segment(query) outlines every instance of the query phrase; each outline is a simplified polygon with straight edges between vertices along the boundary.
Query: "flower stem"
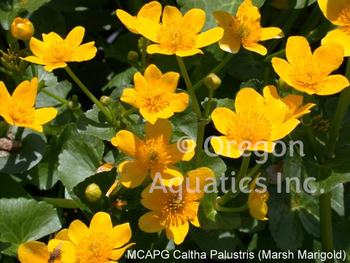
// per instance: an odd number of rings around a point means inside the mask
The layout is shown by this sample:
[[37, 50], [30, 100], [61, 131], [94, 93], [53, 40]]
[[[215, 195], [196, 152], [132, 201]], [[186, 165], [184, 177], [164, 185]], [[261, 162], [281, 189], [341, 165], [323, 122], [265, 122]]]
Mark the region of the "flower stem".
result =
[[146, 67], [147, 63], [147, 48], [149, 44], [149, 40], [144, 37], [143, 36], [142, 45], [142, 52], [141, 65], [142, 71], [144, 71]]
[[[333, 158], [335, 148], [338, 137], [339, 132], [343, 120], [349, 107], [350, 101], [350, 86], [342, 91], [339, 100], [330, 128], [328, 140], [326, 144], [326, 158], [330, 159]], [[346, 72], [346, 76], [349, 80], [350, 78], [350, 60], [348, 57]]]
[[73, 72], [69, 67], [68, 65], [65, 69], [66, 71], [75, 82], [82, 90], [98, 107], [101, 111], [107, 118], [112, 125], [114, 123], [114, 119], [110, 112], [103, 106], [100, 102], [89, 90], [80, 80]]
[[251, 154], [247, 155], [249, 156], [243, 156], [243, 160], [239, 171], [236, 178], [235, 185], [235, 190], [238, 192], [234, 193], [233, 194], [232, 188], [225, 194], [219, 199], [219, 205], [224, 205], [228, 202], [234, 197], [236, 196], [241, 192], [239, 188], [240, 181], [243, 179], [247, 172], [248, 167], [250, 162]]
[[[331, 202], [331, 192], [329, 192], [325, 194], [321, 194], [319, 197], [320, 203], [320, 229], [321, 233], [322, 251], [325, 252], [332, 252], [334, 248], [333, 243], [332, 219]], [[333, 258], [325, 262], [329, 262], [328, 263], [334, 262]]]
[[63, 104], [68, 105], [69, 101], [62, 98], [52, 93], [46, 89], [44, 88], [43, 88], [40, 90], [49, 96], [55, 99]]
[[17, 132], [15, 136], [15, 140], [17, 141], [21, 141], [22, 139], [22, 138], [24, 131], [24, 127], [18, 127], [17, 130]]
[[[226, 55], [226, 57], [211, 71], [208, 75], [211, 73], [217, 74], [215, 73], [217, 73], [230, 61], [233, 56], [233, 54], [229, 53], [231, 54]], [[207, 76], [206, 76], [199, 81], [193, 86], [193, 90], [195, 91], [202, 86], [203, 86], [204, 82], [204, 81]]]
[[79, 207], [75, 204], [73, 200], [61, 198], [38, 198], [38, 200], [40, 200], [52, 205], [58, 208], [74, 209], [78, 209]]
[[179, 66], [187, 88], [187, 92], [188, 92], [192, 100], [193, 105], [195, 113], [196, 113], [197, 119], [199, 122], [202, 118], [202, 115], [200, 106], [197, 98], [193, 88], [192, 83], [189, 77], [186, 67], [182, 58], [183, 57], [176, 56]]

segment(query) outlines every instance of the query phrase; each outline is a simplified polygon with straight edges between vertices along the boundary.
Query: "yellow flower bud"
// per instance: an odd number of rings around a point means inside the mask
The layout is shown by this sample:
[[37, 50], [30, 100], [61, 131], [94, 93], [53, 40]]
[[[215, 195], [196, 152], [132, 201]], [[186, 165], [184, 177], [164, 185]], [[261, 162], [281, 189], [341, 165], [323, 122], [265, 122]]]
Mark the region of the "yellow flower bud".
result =
[[208, 89], [212, 90], [216, 90], [221, 84], [221, 80], [216, 74], [212, 73], [210, 74], [204, 79], [204, 83]]
[[34, 34], [34, 27], [32, 23], [27, 19], [23, 19], [19, 17], [15, 18], [11, 25], [11, 33], [14, 38], [19, 39], [25, 41], [29, 41]]
[[102, 196], [102, 192], [100, 188], [97, 184], [93, 183], [88, 186], [85, 191], [85, 195], [88, 201], [92, 203], [97, 202], [101, 197]]

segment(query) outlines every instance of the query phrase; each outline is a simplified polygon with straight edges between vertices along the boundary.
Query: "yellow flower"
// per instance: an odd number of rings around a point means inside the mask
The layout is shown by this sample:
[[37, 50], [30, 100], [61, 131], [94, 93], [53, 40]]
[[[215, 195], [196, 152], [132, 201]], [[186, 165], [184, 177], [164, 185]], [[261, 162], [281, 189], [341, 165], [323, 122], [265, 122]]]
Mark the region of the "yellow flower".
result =
[[132, 235], [129, 223], [126, 223], [113, 227], [110, 215], [104, 212], [99, 212], [93, 216], [89, 228], [79, 220], [73, 221], [70, 225], [67, 233], [69, 238], [73, 245], [73, 251], [74, 255], [72, 258], [72, 262], [87, 263], [100, 263], [115, 262], [121, 258], [127, 249], [134, 245], [135, 243], [126, 244], [130, 241]]
[[271, 85], [269, 85], [264, 88], [263, 92], [264, 96], [267, 100], [272, 99], [276, 99], [280, 100], [287, 105], [287, 112], [285, 120], [286, 121], [292, 118], [296, 119], [301, 117], [306, 114], [310, 113], [310, 109], [316, 105], [316, 104], [311, 103], [307, 103], [307, 104], [301, 107], [301, 106], [303, 102], [303, 96], [300, 95], [290, 94], [283, 98], [280, 97], [275, 86]]
[[300, 123], [299, 120], [293, 118], [286, 121], [286, 116], [288, 111], [286, 104], [279, 100], [267, 100], [252, 88], [244, 88], [239, 91], [236, 97], [235, 106], [235, 112], [227, 108], [216, 108], [212, 114], [212, 119], [217, 130], [225, 136], [213, 137], [211, 143], [216, 153], [223, 156], [234, 158], [239, 158], [245, 150], [252, 151], [256, 150], [269, 152], [273, 152], [275, 145], [274, 141], [281, 139], [287, 135]]
[[334, 42], [341, 43], [344, 47], [345, 56], [347, 57], [350, 56], [350, 2], [342, 0], [318, 0], [318, 3], [323, 13], [328, 20], [335, 25], [340, 27], [328, 33], [325, 38], [322, 39], [322, 45], [327, 43]]
[[349, 81], [343, 75], [329, 75], [335, 70], [339, 68], [343, 61], [344, 57], [344, 50], [341, 44], [333, 43], [327, 43], [316, 49], [314, 53], [312, 54], [310, 46], [305, 37], [298, 36], [288, 38], [286, 49], [286, 56], [288, 61], [276, 57], [272, 59], [272, 65], [277, 74], [290, 86], [300, 91], [310, 94], [325, 95], [329, 95], [337, 93], [349, 86]]
[[15, 90], [11, 96], [8, 92], [3, 82], [0, 82], [0, 115], [4, 118], [6, 122], [12, 125], [20, 127], [24, 127], [40, 132], [44, 131], [42, 125], [47, 123], [55, 118], [58, 112], [55, 108], [50, 107], [46, 108], [35, 109], [35, 102], [37, 94], [38, 82], [38, 78], [33, 78], [31, 82], [27, 81], [22, 82]]
[[245, 0], [240, 6], [235, 17], [225, 11], [220, 11], [212, 12], [218, 25], [224, 29], [224, 36], [219, 42], [221, 49], [227, 52], [236, 53], [240, 50], [241, 44], [246, 49], [263, 55], [267, 55], [267, 49], [257, 42], [276, 38], [280, 38], [284, 36], [282, 30], [276, 27], [262, 28], [260, 24], [261, 15], [258, 8], [254, 6], [251, 0]]
[[27, 19], [23, 19], [20, 17], [16, 17], [18, 18], [15, 18], [11, 25], [11, 33], [14, 38], [26, 41], [30, 40], [31, 38], [34, 34], [34, 27], [32, 23]]
[[78, 26], [73, 29], [67, 36], [66, 39], [62, 39], [58, 34], [51, 32], [48, 34], [42, 34], [43, 42], [33, 37], [30, 41], [30, 48], [34, 55], [24, 58], [24, 60], [41, 65], [45, 65], [45, 69], [50, 72], [55, 69], [60, 68], [64, 68], [67, 66], [67, 62], [78, 62], [90, 60], [95, 57], [97, 50], [95, 46], [95, 42], [89, 42], [85, 44], [81, 45], [85, 32], [85, 28]]
[[112, 144], [129, 157], [135, 159], [134, 161], [126, 161], [120, 164], [118, 169], [121, 173], [121, 182], [125, 187], [132, 188], [139, 186], [146, 178], [149, 170], [152, 180], [158, 172], [161, 176], [165, 185], [169, 187], [169, 181], [174, 178], [178, 178], [173, 180], [175, 185], [182, 184], [183, 176], [174, 165], [175, 164], [181, 161], [190, 161], [194, 155], [195, 142], [191, 140], [184, 140], [169, 145], [172, 135], [171, 123], [167, 120], [160, 119], [153, 125], [146, 122], [145, 129], [146, 137], [141, 139], [132, 133], [126, 130], [119, 131], [116, 136], [111, 140]]
[[[208, 168], [203, 167], [189, 172], [185, 175], [186, 180], [178, 188], [174, 187], [171, 189], [167, 188], [163, 189], [152, 189], [153, 191], [151, 194], [151, 185], [146, 188], [142, 193], [142, 197], [141, 204], [152, 211], [145, 214], [139, 220], [139, 226], [142, 231], [149, 233], [154, 233], [160, 231], [165, 230], [168, 239], [173, 239], [176, 244], [181, 244], [184, 240], [189, 230], [189, 221], [196, 227], [200, 227], [197, 215], [200, 202], [199, 200], [203, 197], [205, 184], [207, 178], [215, 178], [214, 173]], [[181, 187], [181, 193], [172, 193], [177, 192]], [[196, 183], [199, 185], [196, 187]], [[197, 192], [193, 192], [197, 189]]]
[[141, 17], [137, 19], [136, 27], [138, 32], [145, 37], [156, 43], [148, 46], [147, 51], [150, 55], [156, 53], [170, 55], [175, 54], [180, 57], [191, 56], [200, 53], [204, 53], [199, 49], [217, 42], [223, 35], [223, 28], [214, 28], [202, 33], [200, 33], [205, 23], [206, 16], [204, 11], [200, 9], [191, 9], [183, 16], [177, 8], [172, 6], [166, 6], [163, 12], [161, 24], [156, 21], [149, 20]]
[[269, 197], [269, 194], [267, 190], [266, 191], [262, 193], [258, 193], [257, 191], [261, 192], [264, 188], [255, 189], [256, 181], [259, 176], [251, 183], [250, 189], [251, 191], [248, 198], [248, 205], [251, 216], [258, 220], [266, 221], [267, 220], [266, 216], [268, 212], [268, 207], [266, 203]]
[[150, 65], [145, 71], [144, 76], [139, 73], [134, 74], [134, 82], [135, 88], [125, 88], [121, 97], [121, 101], [125, 102], [140, 110], [140, 114], [144, 117], [144, 119], [153, 124], [155, 123], [157, 119], [167, 119], [174, 115], [175, 112], [182, 112], [187, 108], [189, 101], [189, 96], [185, 93], [175, 93], [179, 78], [179, 74], [174, 72], [169, 72], [163, 75], [161, 71], [154, 65]]
[[19, 246], [18, 253], [18, 258], [21, 263], [51, 263], [75, 263], [74, 258], [74, 246], [70, 241], [67, 234], [68, 232], [67, 230], [63, 230], [57, 234], [55, 238], [49, 241], [48, 245], [37, 241], [33, 241], [27, 242]]
[[144, 5], [140, 10], [137, 15], [138, 16], [132, 16], [126, 12], [120, 9], [117, 10], [116, 13], [118, 17], [121, 21], [127, 28], [127, 29], [133, 33], [138, 34], [140, 33], [136, 30], [136, 26], [138, 19], [142, 17], [143, 18], [148, 19], [157, 23], [159, 23], [162, 11], [162, 7], [160, 3], [156, 1], [153, 1], [149, 3]]

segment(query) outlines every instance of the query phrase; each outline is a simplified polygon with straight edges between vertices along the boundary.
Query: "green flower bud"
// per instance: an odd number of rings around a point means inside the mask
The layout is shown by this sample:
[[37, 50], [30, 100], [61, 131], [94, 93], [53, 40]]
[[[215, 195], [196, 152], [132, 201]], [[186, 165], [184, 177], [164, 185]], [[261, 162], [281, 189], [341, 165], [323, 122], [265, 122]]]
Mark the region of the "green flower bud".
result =
[[216, 90], [221, 84], [221, 80], [216, 74], [212, 73], [210, 74], [204, 79], [204, 83], [208, 89], [212, 90]]
[[110, 105], [111, 101], [110, 97], [106, 96], [102, 96], [100, 99], [100, 101], [103, 106], [107, 106]]
[[128, 55], [127, 56], [128, 61], [132, 63], [138, 62], [139, 58], [139, 54], [135, 51], [129, 51]]
[[97, 184], [93, 183], [88, 186], [85, 191], [85, 195], [87, 200], [92, 203], [96, 202], [101, 198], [102, 194], [102, 192], [100, 188]]

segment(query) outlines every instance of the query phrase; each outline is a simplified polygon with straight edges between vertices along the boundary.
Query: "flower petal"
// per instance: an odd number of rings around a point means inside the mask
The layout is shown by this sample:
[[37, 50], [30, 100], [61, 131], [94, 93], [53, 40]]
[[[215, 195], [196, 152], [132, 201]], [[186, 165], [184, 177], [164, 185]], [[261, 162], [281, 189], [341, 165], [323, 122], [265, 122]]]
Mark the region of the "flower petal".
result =
[[136, 91], [142, 93], [142, 92], [147, 93], [148, 91], [148, 83], [144, 77], [145, 76], [142, 76], [140, 72], [137, 72], [134, 76], [134, 87]]
[[168, 167], [161, 166], [157, 167], [152, 167], [150, 173], [152, 179], [153, 181], [155, 177], [158, 172], [160, 174], [164, 185], [168, 187], [172, 186], [176, 186], [181, 185], [181, 184], [183, 181], [183, 176], [179, 170], [174, 166], [173, 165], [169, 165]]
[[149, 138], [159, 139], [160, 138], [162, 139], [165, 145], [167, 145], [170, 141], [172, 137], [172, 129], [170, 121], [166, 119], [159, 119], [154, 123], [156, 124], [146, 123], [145, 125], [145, 129], [146, 137]]
[[116, 12], [116, 14], [117, 16], [124, 25], [128, 30], [135, 34], [138, 34], [138, 30], [137, 32], [136, 27], [137, 18], [133, 16], [132, 16], [123, 10], [122, 9], [118, 9]]
[[293, 83], [290, 77], [290, 64], [285, 60], [280, 58], [274, 57], [271, 62], [272, 62], [272, 65], [275, 71], [280, 77], [282, 79], [289, 85], [293, 85]]
[[94, 232], [102, 232], [109, 233], [113, 228], [113, 227], [110, 215], [108, 213], [102, 212], [97, 212], [93, 217], [90, 223], [90, 225], [89, 229]]
[[221, 136], [217, 137], [218, 136], [211, 138], [211, 141], [210, 141], [215, 153], [219, 154], [219, 155], [228, 157], [233, 158], [239, 158], [243, 153], [243, 151], [240, 151], [238, 142], [231, 141], [225, 136]]
[[162, 190], [166, 189], [166, 191], [170, 191], [166, 188], [162, 189], [157, 184], [157, 188], [153, 189], [153, 184], [151, 184], [145, 188], [142, 192], [141, 196], [142, 196], [141, 202], [143, 206], [150, 210], [161, 211], [164, 207], [164, 203], [163, 205], [162, 201], [167, 193], [168, 192], [166, 192]]
[[195, 153], [196, 142], [192, 140], [186, 139], [187, 140], [182, 140], [172, 144], [166, 147], [165, 151], [171, 156], [171, 164], [175, 164], [181, 161], [188, 161], [192, 159]]
[[313, 55], [313, 59], [316, 63], [317, 67], [320, 71], [324, 72], [324, 75], [328, 75], [339, 68], [343, 62], [344, 58], [344, 49], [342, 45], [338, 43], [332, 42], [334, 43], [326, 43], [315, 50], [314, 54]]
[[260, 39], [260, 41], [262, 41], [272, 39], [276, 39], [284, 37], [284, 35], [281, 29], [276, 27], [268, 27], [266, 28], [262, 28], [262, 35]]
[[166, 235], [168, 239], [173, 239], [175, 244], [179, 245], [180, 244], [183, 242], [188, 233], [189, 229], [189, 225], [188, 221], [183, 221], [179, 220], [175, 223], [177, 224], [171, 224], [169, 228], [166, 229]]
[[130, 240], [132, 236], [132, 232], [129, 223], [123, 223], [125, 224], [116, 225], [113, 229], [109, 231], [109, 235], [117, 242], [113, 243], [115, 248], [119, 248], [123, 246], [130, 241]]
[[121, 97], [120, 100], [128, 104], [129, 104], [138, 109], [142, 106], [140, 99], [140, 94], [135, 90], [137, 89], [131, 88], [127, 88], [125, 89], [124, 89]]
[[195, 48], [187, 50], [176, 51], [176, 55], [180, 57], [185, 57], [192, 56], [198, 54], [203, 54], [203, 51], [199, 49]]
[[339, 28], [329, 32], [321, 41], [322, 45], [327, 44], [325, 43], [330, 43], [334, 42], [343, 45], [344, 49], [344, 56], [346, 57], [350, 56], [350, 28], [348, 27], [342, 27], [344, 28]]
[[149, 3], [144, 5], [143, 6], [140, 10], [138, 14], [137, 13], [137, 18], [143, 17], [144, 18], [155, 21], [156, 22], [160, 22], [160, 18], [162, 13], [162, 5], [157, 1], [153, 1]]
[[147, 53], [152, 54], [156, 54], [173, 55], [174, 53], [174, 52], [167, 49], [162, 48], [160, 45], [156, 44], [152, 44], [147, 47]]
[[157, 118], [160, 119], [168, 119], [174, 115], [174, 113], [171, 109], [170, 107], [164, 107], [164, 108], [160, 110], [157, 112], [156, 113]]
[[341, 91], [345, 88], [349, 86], [350, 84], [347, 78], [341, 75], [330, 75], [325, 78], [326, 83], [325, 88], [318, 92], [317, 91], [317, 95], [330, 95], [335, 94]]
[[146, 79], [147, 83], [151, 85], [153, 83], [159, 83], [159, 82], [162, 78], [163, 74], [162, 73], [155, 64], [150, 64], [146, 69], [144, 73], [144, 78]]
[[47, 247], [44, 243], [35, 241], [31, 241], [23, 244], [19, 246], [18, 251], [18, 258], [21, 263], [30, 263], [34, 262], [39, 263], [47, 263], [49, 258], [50, 254]]
[[306, 38], [301, 36], [293, 36], [288, 38], [286, 46], [286, 55], [287, 59], [290, 64], [295, 64], [299, 63], [300, 59], [310, 59], [312, 56], [312, 54], [310, 46]]
[[231, 122], [236, 118], [236, 114], [231, 110], [227, 108], [219, 107], [220, 108], [216, 108], [212, 113], [211, 117], [215, 126], [216, 129], [221, 133], [225, 135], [226, 135]]
[[211, 45], [212, 44], [218, 41], [223, 38], [224, 33], [224, 29], [220, 28], [222, 27], [216, 27], [218, 28], [213, 28], [207, 31], [202, 33], [197, 36], [196, 46], [194, 47], [199, 48], [200, 48]]
[[263, 92], [264, 98], [268, 100], [273, 99], [280, 99], [280, 97], [277, 91], [277, 88], [273, 85], [270, 85], [266, 86], [263, 90]]
[[283, 102], [277, 99], [268, 100], [265, 106], [263, 110], [262, 108], [261, 111], [265, 110], [265, 116], [270, 122], [272, 128], [274, 128], [282, 124], [284, 121], [286, 117], [287, 113], [287, 105]]
[[290, 119], [274, 129], [271, 134], [269, 141], [274, 141], [279, 140], [283, 138], [293, 131], [296, 128], [300, 122], [299, 120], [295, 119]]
[[32, 36], [29, 43], [30, 49], [34, 55], [41, 58], [45, 55], [47, 47], [47, 44], [33, 37]]
[[0, 81], [0, 99], [1, 103], [0, 105], [0, 109], [6, 110], [10, 107], [12, 99], [4, 83], [5, 82]]
[[58, 114], [58, 110], [52, 107], [48, 107], [48, 108], [35, 109], [34, 113], [35, 117], [34, 123], [37, 124], [42, 125], [47, 123], [54, 119], [57, 115]]
[[294, 112], [294, 116], [292, 117], [297, 118], [299, 118], [306, 114], [310, 113], [311, 112], [310, 109], [315, 106], [316, 106], [316, 104], [310, 103], [309, 103], [305, 105]]
[[234, 33], [233, 35], [233, 31], [232, 27], [237, 25], [234, 24], [236, 23], [234, 18], [232, 15], [225, 11], [215, 11], [217, 12], [213, 12], [213, 17], [214, 16], [218, 25], [219, 26], [224, 29], [224, 34], [219, 43], [220, 48], [225, 51], [231, 53], [237, 53], [239, 50], [241, 45], [241, 41]]
[[342, 26], [350, 24], [350, 19], [347, 21], [342, 18], [341, 20], [339, 14], [340, 12], [347, 2], [346, 1], [338, 0], [319, 0], [317, 1], [321, 10], [325, 16], [331, 23]]
[[125, 130], [122, 130], [117, 133], [117, 136], [112, 139], [111, 143], [116, 147], [122, 152], [128, 156], [134, 159], [137, 159], [137, 152], [140, 147], [142, 143], [141, 139], [129, 131]]
[[144, 108], [140, 108], [140, 113], [145, 120], [150, 123], [153, 124], [158, 120], [157, 114], [153, 112], [149, 112], [148, 109]]
[[139, 161], [127, 161], [120, 164], [118, 170], [121, 171], [121, 183], [122, 183], [124, 187], [130, 188], [134, 188], [138, 186], [146, 179], [149, 168], [144, 164]]
[[158, 42], [158, 33], [160, 29], [161, 25], [157, 22], [140, 17], [140, 18], [137, 19], [136, 28], [137, 31], [142, 35], [152, 41], [156, 43]]
[[181, 21], [182, 17], [182, 14], [179, 9], [173, 6], [165, 6], [164, 11], [163, 9], [162, 23], [165, 24]]
[[191, 27], [195, 33], [197, 33], [201, 31], [205, 23], [206, 17], [205, 13], [204, 11], [200, 9], [195, 8], [190, 10], [183, 16], [183, 26], [191, 25]]
[[247, 45], [243, 44], [243, 47], [248, 50], [254, 52], [259, 53], [257, 54], [263, 55], [263, 56], [267, 54], [267, 49], [262, 45], [257, 43], [253, 43], [249, 45]]
[[97, 50], [97, 49], [95, 46], [95, 42], [92, 41], [85, 44], [79, 46], [75, 51], [72, 56], [72, 57], [71, 61], [78, 62], [87, 61], [92, 59], [96, 56]]
[[[130, 248], [131, 246], [135, 245], [135, 243], [131, 243], [122, 248], [113, 250], [111, 253], [110, 258], [112, 260], [116, 260], [114, 261], [113, 262], [117, 262], [117, 260], [121, 258], [124, 254], [126, 250]], [[111, 262], [113, 261], [109, 261]]]
[[235, 102], [235, 109], [237, 114], [240, 112], [244, 112], [248, 110], [251, 111], [255, 111], [259, 112], [265, 105], [265, 98], [252, 88], [242, 88], [237, 94]]
[[176, 113], [185, 111], [188, 106], [189, 102], [189, 97], [187, 93], [181, 92], [183, 93], [176, 93], [170, 94], [166, 97], [169, 101], [169, 107], [173, 112], [177, 112]]
[[237, 16], [244, 16], [256, 21], [260, 21], [261, 16], [259, 10], [255, 5], [254, 7], [252, 0], [244, 0], [244, 2], [239, 6], [236, 17]]
[[34, 106], [37, 94], [38, 83], [38, 79], [36, 78], [31, 78], [33, 79], [29, 82], [30, 81], [24, 81], [18, 85], [18, 86], [14, 91], [12, 95], [12, 97], [13, 103], [25, 105], [27, 107], [32, 107]]
[[42, 34], [43, 40], [43, 42], [49, 46], [53, 44], [57, 44], [57, 43], [62, 41], [63, 39], [58, 34], [54, 32], [50, 32], [49, 34]]
[[[69, 263], [75, 263], [75, 255], [76, 249], [74, 244], [68, 240], [68, 241], [61, 240], [55, 239], [51, 239], [48, 244], [48, 248], [51, 253], [56, 249], [60, 249], [60, 262]], [[48, 260], [45, 262], [49, 262]]]
[[260, 220], [264, 221], [268, 220], [266, 217], [268, 211], [268, 207], [266, 203], [262, 200], [257, 198], [253, 199], [249, 202], [249, 210], [252, 217], [258, 220]]
[[162, 83], [162, 89], [167, 93], [171, 93], [175, 92], [175, 91], [177, 87], [180, 75], [181, 74], [179, 74], [175, 72], [167, 72], [166, 74], [162, 75], [161, 79]]
[[[202, 167], [191, 171], [189, 171], [186, 175], [189, 179], [189, 183], [188, 187], [187, 185], [185, 186], [194, 191], [195, 189], [201, 191], [198, 193], [199, 192], [192, 193], [188, 193], [188, 195], [191, 195], [195, 197], [191, 199], [197, 201], [198, 200], [202, 198], [204, 194], [205, 186], [210, 182], [209, 178], [214, 179], [216, 179], [214, 172], [210, 169], [206, 167]], [[186, 184], [187, 182], [187, 177], [186, 179]]]
[[162, 216], [161, 212], [157, 211], [152, 211], [150, 212], [149, 212], [140, 217], [138, 224], [140, 229], [143, 231], [147, 233], [155, 233], [163, 230], [166, 228], [160, 223], [162, 218]]
[[78, 245], [79, 241], [84, 238], [85, 238], [91, 234], [89, 233], [91, 233], [89, 229], [84, 223], [79, 220], [74, 220], [70, 225], [68, 229], [69, 229], [68, 235], [71, 241], [76, 245]]
[[46, 64], [42, 58], [40, 58], [33, 56], [29, 56], [21, 59], [23, 59], [23, 60], [33, 63], [41, 65], [45, 65]]
[[72, 48], [73, 49], [77, 49], [82, 42], [85, 34], [85, 28], [80, 26], [77, 26], [70, 31], [65, 40], [67, 41]]

